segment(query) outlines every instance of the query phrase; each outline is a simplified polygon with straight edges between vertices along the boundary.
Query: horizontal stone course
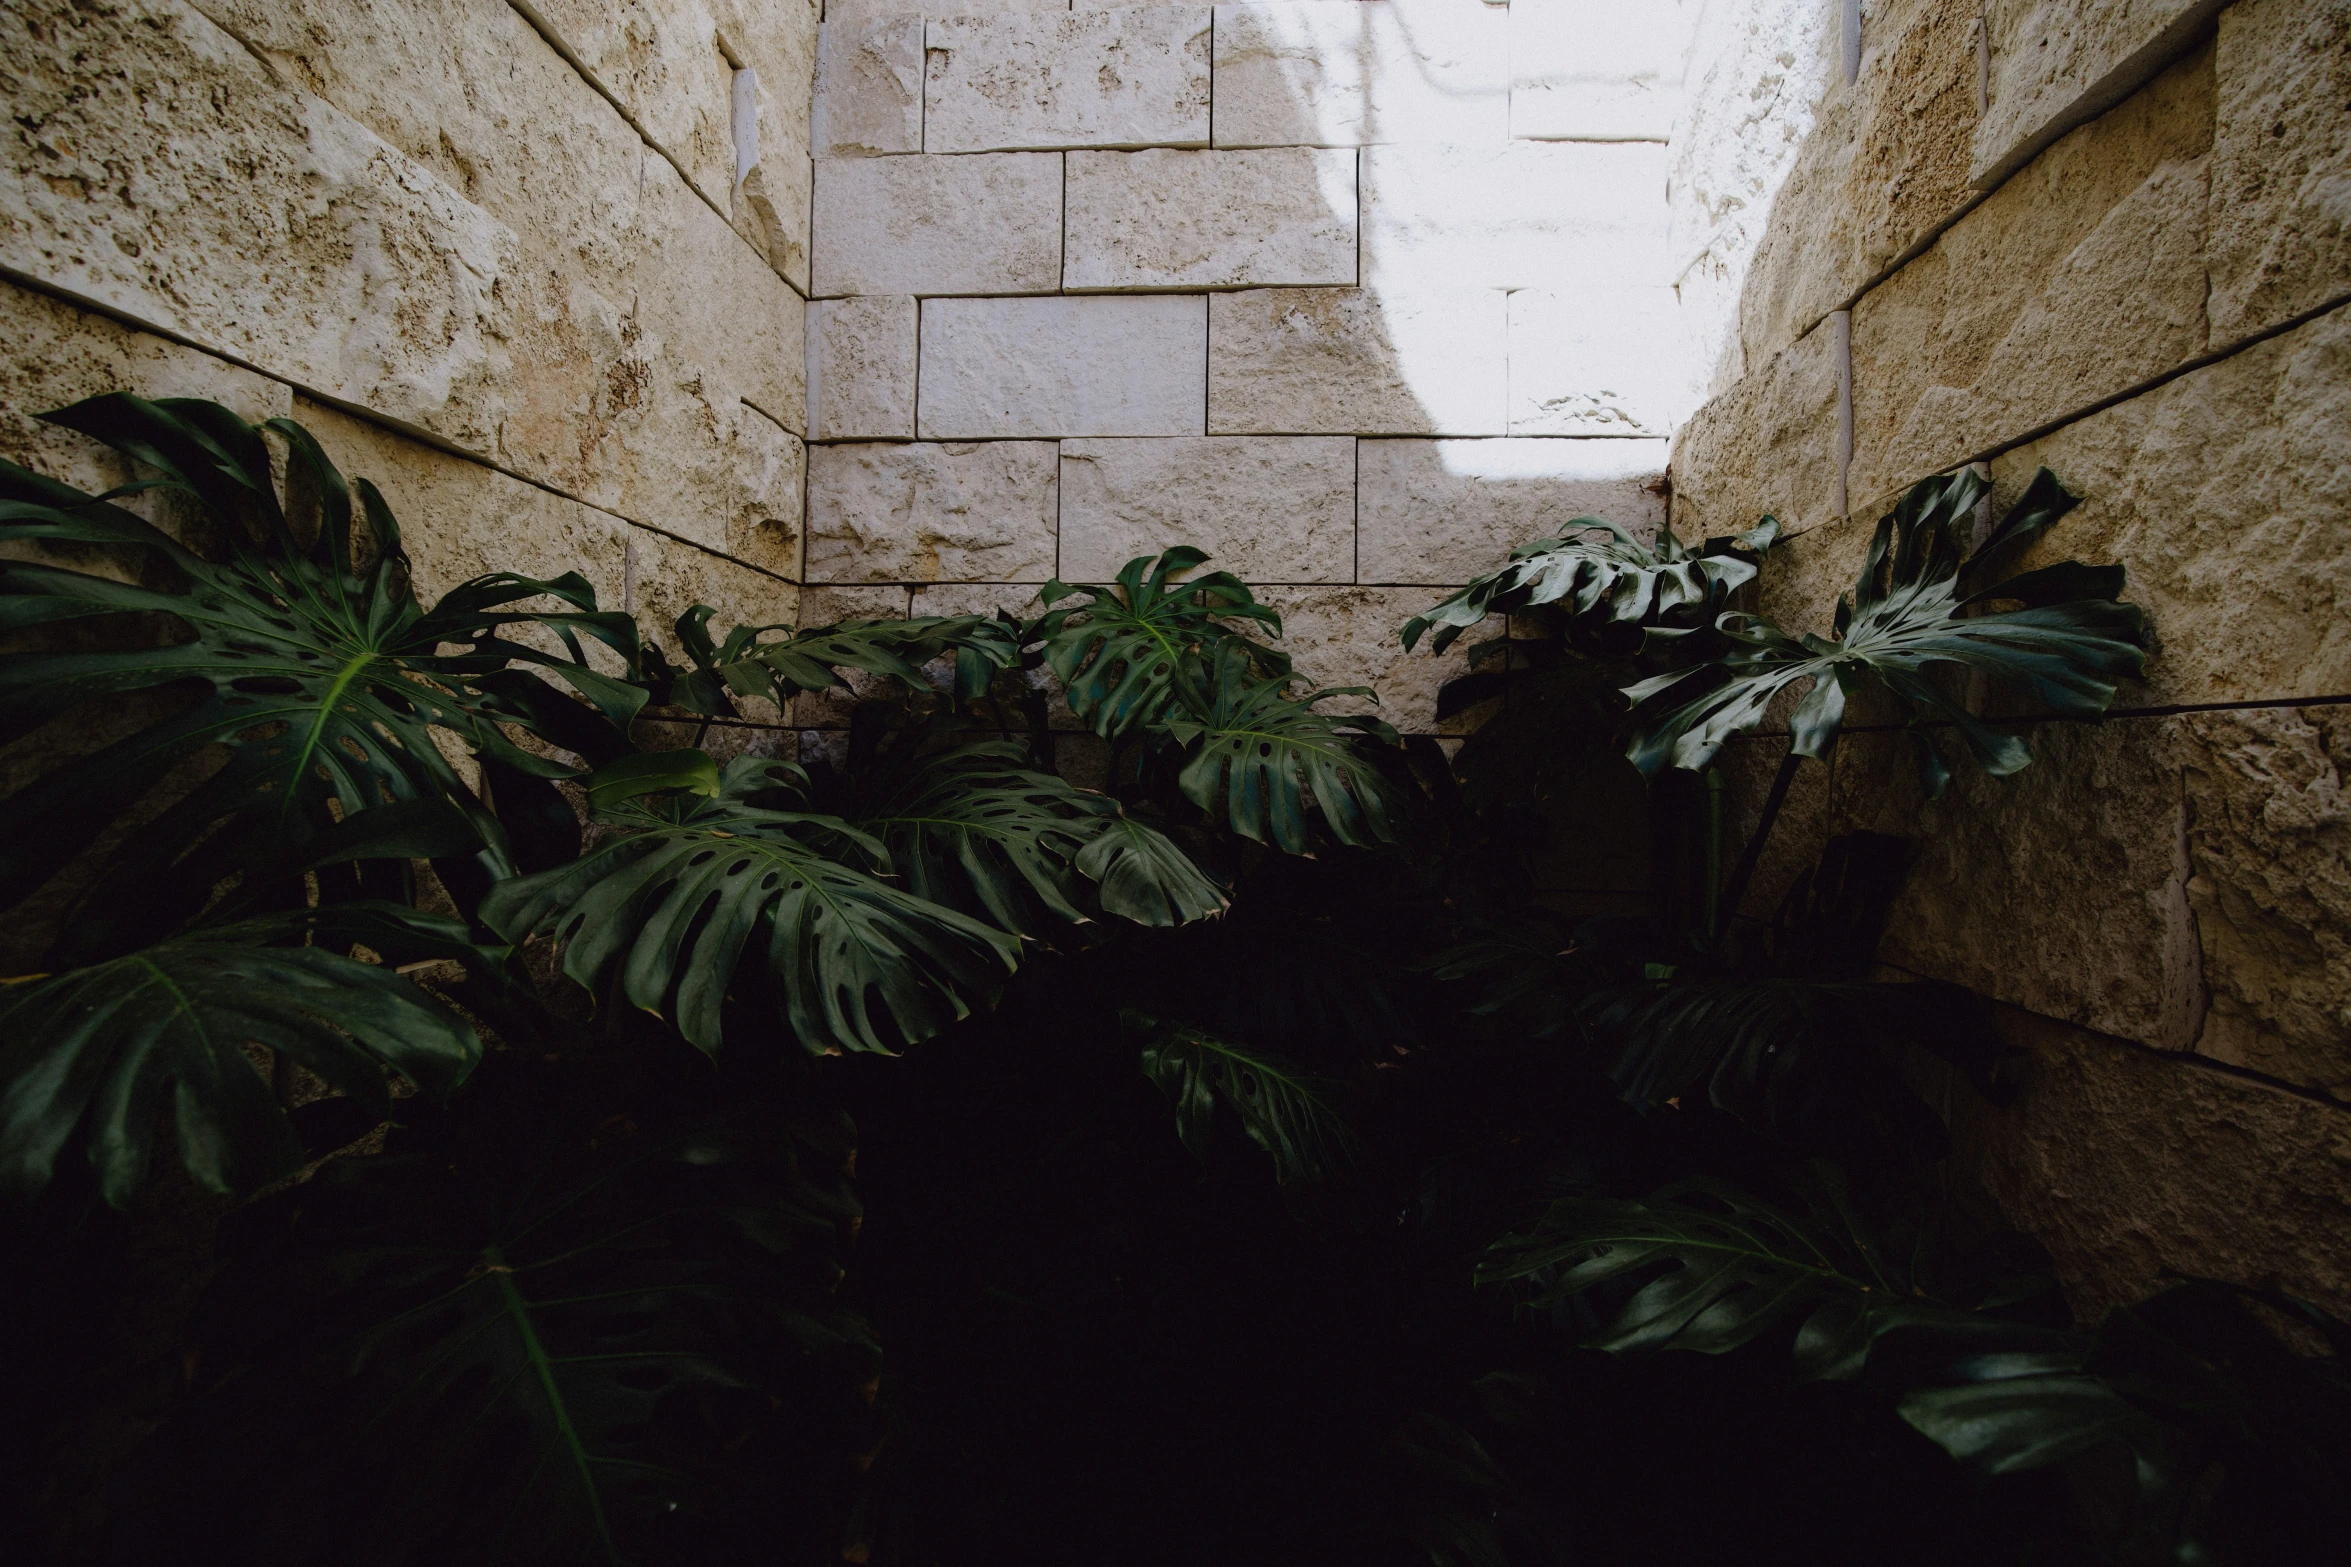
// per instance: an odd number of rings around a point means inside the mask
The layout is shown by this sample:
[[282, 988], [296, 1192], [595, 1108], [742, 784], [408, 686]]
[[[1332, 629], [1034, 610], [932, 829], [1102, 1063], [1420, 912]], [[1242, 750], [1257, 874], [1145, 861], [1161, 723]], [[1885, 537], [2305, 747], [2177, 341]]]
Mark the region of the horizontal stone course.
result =
[[1700, 5], [1667, 0], [1629, 7], [1616, 0], [1513, 0], [1507, 9], [1511, 74], [1509, 109], [1510, 134], [1516, 138], [1664, 142], [1672, 132], [1681, 106], [1683, 65]]
[[1504, 9], [1474, 0], [1294, 0], [1290, 3], [1218, 5], [1215, 23], [1215, 144], [1220, 147], [1355, 146], [1402, 142], [1499, 144], [1508, 138], [1509, 88]]
[[1059, 474], [1055, 443], [1015, 441], [968, 444], [828, 445], [812, 449], [807, 580], [818, 583], [1043, 581], [1055, 574]]
[[1027, 299], [934, 299], [922, 303], [918, 433], [925, 440], [1191, 435], [1204, 433], [1207, 310], [1201, 296], [1100, 296]]
[[1971, 181], [1980, 187], [1992, 186], [2060, 135], [2135, 90], [2223, 9], [2229, 0], [2113, 0], [2087, 5], [2051, 0], [1987, 0], [1981, 7], [1985, 29], [1985, 110], [1972, 136]]
[[905, 295], [813, 300], [807, 306], [809, 414], [810, 438], [817, 440], [907, 440], [914, 435], [918, 301]]
[[820, 29], [811, 128], [811, 149], [817, 158], [919, 153], [922, 149], [923, 111], [924, 21], [917, 15], [828, 22]]
[[1217, 566], [1253, 582], [1350, 582], [1355, 577], [1356, 441], [1343, 437], [1210, 436], [1168, 440], [1068, 440], [1061, 443], [1062, 487], [1060, 574], [1073, 581], [1109, 581], [1128, 560], [1184, 543], [1207, 550]]
[[1066, 156], [1067, 218], [1063, 287], [1075, 291], [1355, 283], [1358, 274], [1356, 154], [1348, 150], [1286, 148], [1236, 151], [1069, 152]]
[[1364, 583], [1437, 585], [1460, 582], [1500, 567], [1515, 546], [1555, 534], [1576, 517], [1599, 516], [1641, 537], [1654, 537], [1664, 521], [1661, 491], [1667, 444], [1661, 439], [1627, 440], [1365, 440], [1358, 444], [1358, 576]]
[[1364, 278], [1375, 286], [1533, 288], [1618, 289], [1666, 285], [1666, 149], [1652, 144], [1514, 142], [1493, 146], [1417, 145], [1371, 147], [1363, 152]]
[[1063, 160], [1050, 153], [999, 153], [980, 156], [829, 158], [816, 164], [813, 287], [818, 296], [1051, 293], [1061, 286]]
[[1107, 11], [1022, 13], [930, 21], [926, 29], [925, 150], [934, 153], [1098, 147], [1203, 146], [1209, 141], [1210, 9], [1203, 7], [1158, 6]]
[[1270, 289], [1210, 295], [1209, 430], [1214, 433], [1274, 433], [1408, 435], [1501, 435], [1507, 426], [1506, 296], [1498, 289], [1433, 288], [1424, 290]]

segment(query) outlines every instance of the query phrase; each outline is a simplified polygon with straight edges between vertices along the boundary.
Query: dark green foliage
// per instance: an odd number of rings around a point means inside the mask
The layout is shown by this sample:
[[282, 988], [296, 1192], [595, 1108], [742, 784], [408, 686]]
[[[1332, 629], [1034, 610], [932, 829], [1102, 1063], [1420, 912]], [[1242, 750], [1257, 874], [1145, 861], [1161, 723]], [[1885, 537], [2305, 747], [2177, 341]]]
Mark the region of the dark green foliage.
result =
[[[1889, 693], [1917, 721], [1934, 714], [1957, 731], [1977, 763], [1996, 776], [2028, 766], [2031, 750], [2021, 737], [1993, 729], [1935, 680], [1937, 668], [1979, 671], [2046, 712], [2091, 717], [2110, 705], [2117, 680], [2143, 671], [2144, 616], [2119, 600], [2123, 569], [2064, 563], [2002, 579], [2001, 570], [2077, 503], [2045, 469], [1983, 543], [1970, 552], [1963, 541], [1988, 481], [1966, 470], [1915, 485], [1878, 525], [1854, 593], [1840, 602], [1832, 638], [1791, 636], [1760, 616], [1726, 613], [1716, 623], [1731, 648], [1722, 658], [1658, 676], [1625, 689], [1632, 702], [1664, 708], [1642, 722], [1628, 754], [1645, 773], [1664, 767], [1704, 768], [1730, 736], [1760, 728], [1774, 699], [1803, 680], [1812, 685], [1789, 719], [1794, 754], [1823, 759], [1841, 731], [1847, 701], [1867, 685]], [[1921, 744], [1930, 792], [1939, 796], [1949, 771], [1931, 745]]]
[[1272, 1159], [1276, 1181], [1284, 1186], [1317, 1184], [1330, 1178], [1348, 1160], [1351, 1134], [1335, 1106], [1333, 1085], [1273, 1054], [1201, 1031], [1130, 1013], [1128, 1027], [1148, 1036], [1140, 1051], [1144, 1073], [1174, 1101], [1177, 1134], [1196, 1156], [1205, 1157], [1219, 1106], [1235, 1117], [1248, 1139]]
[[[1225, 639], [1237, 634], [1232, 622], [1262, 624], [1278, 637], [1282, 629], [1278, 613], [1256, 601], [1248, 587], [1230, 573], [1221, 571], [1178, 582], [1208, 558], [1204, 551], [1178, 546], [1156, 558], [1137, 557], [1118, 572], [1114, 588], [1050, 582], [1040, 595], [1048, 608], [1027, 634], [1030, 641], [1042, 641], [1051, 670], [1062, 681], [1072, 710], [1099, 734], [1114, 741], [1161, 723], [1174, 713], [1178, 669], [1208, 657]], [[1244, 655], [1251, 671], [1262, 679], [1290, 674], [1288, 656], [1243, 639]], [[1064, 602], [1082, 594], [1083, 603]]]
[[661, 702], [707, 716], [734, 713], [732, 696], [763, 697], [784, 708], [796, 693], [850, 688], [842, 669], [890, 677], [908, 692], [926, 692], [931, 688], [922, 666], [942, 657], [953, 657], [951, 691], [958, 702], [971, 702], [986, 692], [995, 674], [1018, 663], [1021, 638], [1017, 622], [977, 615], [847, 620], [823, 627], [737, 626], [720, 642], [713, 642], [707, 625], [715, 610], [697, 604], [674, 624], [679, 644], [693, 666], [689, 671], [656, 670], [656, 684]]

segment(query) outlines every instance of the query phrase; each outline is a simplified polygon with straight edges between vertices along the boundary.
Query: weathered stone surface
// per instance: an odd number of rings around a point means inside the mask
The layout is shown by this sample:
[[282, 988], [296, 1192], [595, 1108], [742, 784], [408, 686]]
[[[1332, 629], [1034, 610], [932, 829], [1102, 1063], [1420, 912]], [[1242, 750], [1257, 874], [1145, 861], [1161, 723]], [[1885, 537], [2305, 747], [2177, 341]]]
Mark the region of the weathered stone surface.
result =
[[980, 17], [1029, 12], [1066, 12], [1072, 8], [1068, 0], [920, 0], [827, 0], [824, 8], [826, 21], [859, 21], [883, 16], [907, 14], [952, 15], [968, 17]]
[[807, 375], [810, 435], [815, 440], [905, 440], [913, 437], [916, 389], [917, 301], [908, 296], [865, 296], [808, 303]]
[[2205, 347], [2205, 215], [2211, 123], [2211, 53], [2201, 50], [2116, 109], [2058, 142], [1855, 308], [1853, 320], [1854, 454], [1850, 488], [1856, 497], [1888, 491], [2070, 414], [2193, 357]]
[[825, 446], [814, 449], [810, 477], [810, 538], [806, 577], [813, 582], [1043, 581], [1054, 575], [1058, 481], [1056, 447], [1052, 442]]
[[1792, 531], [1813, 527], [1838, 517], [1842, 503], [1837, 437], [1838, 367], [1835, 321], [1830, 321], [1763, 363], [1729, 391], [1698, 410], [1676, 435], [1671, 459], [1673, 527], [1686, 540], [1744, 531], [1768, 513]]
[[1515, 138], [1612, 141], [1640, 140], [1665, 142], [1673, 129], [1681, 106], [1684, 62], [1701, 5], [1691, 0], [1663, 0], [1631, 8], [1607, 0], [1514, 0], [1508, 9], [1510, 84], [1510, 134]]
[[1662, 439], [1623, 440], [1366, 440], [1358, 446], [1358, 577], [1366, 583], [1427, 584], [1458, 583], [1500, 566], [1514, 546], [1555, 534], [1575, 517], [1601, 516], [1639, 537], [1654, 537], [1664, 521], [1661, 486], [1667, 447]]
[[1514, 142], [1489, 147], [1426, 145], [1378, 146], [1363, 152], [1363, 274], [1373, 286], [1533, 288], [1572, 286], [1599, 290], [1657, 286], [1668, 282], [1662, 195], [1668, 171], [1667, 151], [1660, 145]]
[[2222, 13], [2217, 44], [2218, 128], [2214, 147], [2210, 311], [2215, 342], [2239, 338], [2351, 292], [2351, 134], [2342, 106], [2351, 100], [2351, 5], [2342, 0], [2243, 0]]
[[[696, 604], [711, 604], [717, 611], [711, 622], [722, 637], [736, 625], [791, 624], [800, 616], [802, 591], [797, 585], [644, 529], [628, 531], [629, 607], [647, 633], [675, 653], [674, 623]], [[770, 706], [746, 704], [754, 715], [776, 716]]]
[[1506, 430], [1506, 296], [1498, 289], [1444, 288], [1420, 290], [1268, 289], [1210, 296], [1209, 428], [1216, 433], [1351, 433], [1407, 435], [1500, 435]]
[[1259, 149], [1066, 153], [1067, 219], [1063, 286], [1071, 290], [1195, 288], [1355, 283], [1358, 257], [1356, 155], [1351, 149]]
[[820, 31], [810, 148], [817, 158], [919, 153], [922, 149], [924, 23], [920, 16], [884, 16], [864, 20], [827, 22]]
[[1209, 138], [1210, 10], [1206, 7], [1161, 6], [1061, 14], [1046, 12], [932, 21], [926, 31], [927, 73], [924, 146], [932, 154], [1006, 149], [1207, 145]]
[[1698, 367], [1685, 334], [1676, 291], [1662, 286], [1616, 290], [1517, 289], [1508, 295], [1509, 429], [1512, 435], [1666, 436], [1681, 425], [1700, 401]]
[[1369, 0], [1346, 4], [1302, 3], [1218, 5], [1215, 26], [1215, 144], [1220, 147], [1307, 145], [1354, 146], [1399, 142], [1501, 143], [1509, 134], [1505, 11], [1471, 0]]
[[1975, 6], [1954, 0], [1890, 0], [1867, 17], [1859, 79], [1847, 86], [1837, 72], [1776, 199], [1744, 284], [1741, 332], [1746, 363], [1758, 365], [1853, 298], [1862, 286], [1943, 225], [1972, 199], [1969, 174], [1979, 68], [1974, 39]]
[[2228, 0], [2108, 0], [2096, 5], [2067, 4], [2059, 0], [1989, 0], [1982, 6], [1986, 51], [1986, 109], [1974, 133], [1970, 175], [1979, 186], [1991, 187], [2056, 138], [2121, 100], [2152, 76], [2222, 9]]
[[2340, 1313], [2351, 1309], [2351, 1272], [2341, 1240], [2351, 1219], [2351, 1116], [2330, 1106], [2024, 1015], [2002, 1012], [2002, 1033], [2031, 1052], [2023, 1093], [2013, 1105], [1995, 1109], [1956, 1084], [1945, 1099], [1962, 1159], [2014, 1224], [2047, 1245], [2077, 1318], [2094, 1323], [2108, 1307], [2145, 1298], [2180, 1273], [2286, 1290]]
[[1108, 581], [1130, 559], [1186, 543], [1208, 551], [1216, 564], [1254, 583], [1350, 582], [1355, 576], [1355, 441], [1344, 437], [1209, 436], [1171, 440], [1075, 440], [1062, 442], [1061, 575], [1076, 581]]
[[1052, 292], [1060, 286], [1063, 176], [1060, 157], [1042, 153], [1008, 153], [985, 156], [827, 159], [816, 164], [813, 287], [818, 296], [858, 294], [999, 294]]
[[1444, 591], [1418, 587], [1274, 587], [1258, 595], [1283, 615], [1283, 646], [1295, 659], [1301, 691], [1315, 687], [1369, 685], [1379, 694], [1378, 704], [1359, 697], [1334, 698], [1324, 704], [1325, 711], [1374, 714], [1405, 733], [1463, 733], [1462, 719], [1436, 720], [1436, 696], [1443, 683], [1467, 672], [1467, 647], [1501, 628], [1499, 619], [1470, 633], [1442, 658], [1429, 653], [1425, 641], [1418, 652], [1406, 653], [1398, 636], [1403, 622], [1444, 596]]
[[1199, 295], [1083, 298], [927, 300], [922, 307], [919, 432], [925, 440], [1198, 434], [1203, 433], [1206, 309]]
[[2034, 566], [2068, 558], [2121, 562], [2128, 570], [2126, 596], [2147, 609], [2155, 641], [2145, 699], [2162, 703], [2242, 700], [2351, 692], [2351, 462], [2346, 462], [2345, 431], [2351, 431], [2351, 311], [2339, 310], [2006, 453], [1992, 462], [1996, 503], [2005, 504], [2044, 465], [2084, 500], [2027, 561]]

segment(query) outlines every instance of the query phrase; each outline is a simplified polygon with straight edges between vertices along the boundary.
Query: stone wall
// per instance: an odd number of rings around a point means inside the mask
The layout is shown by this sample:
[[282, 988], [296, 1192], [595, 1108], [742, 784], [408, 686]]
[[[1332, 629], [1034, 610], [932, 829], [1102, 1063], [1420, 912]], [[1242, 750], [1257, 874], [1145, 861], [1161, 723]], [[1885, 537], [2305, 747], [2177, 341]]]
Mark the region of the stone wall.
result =
[[[2156, 633], [2148, 673], [2117, 704], [2163, 711], [2028, 731], [2039, 760], [2006, 781], [1963, 773], [1939, 804], [1920, 795], [1906, 739], [1862, 733], [1801, 774], [1745, 913], [1763, 918], [1829, 833], [1867, 827], [1918, 838], [1923, 852], [1882, 956], [1899, 971], [1958, 980], [1996, 997], [2037, 1068], [2023, 1101], [2004, 1111], [1952, 1100], [1969, 1158], [2010, 1215], [2049, 1242], [2082, 1311], [2147, 1291], [2167, 1268], [2273, 1285], [2351, 1305], [2351, 718], [2339, 704], [2351, 690], [2351, 309], [2351, 7], [2340, 0], [2075, 0], [1869, 0], [1853, 41], [1829, 17], [1808, 107], [1779, 103], [1790, 68], [1731, 48], [1709, 102], [1773, 101], [1687, 154], [1714, 171], [1779, 153], [1802, 125], [1768, 214], [1745, 213], [1749, 264], [1716, 284], [1741, 303], [1713, 361], [1714, 395], [1675, 438], [1673, 525], [1689, 537], [1779, 515], [1791, 538], [1765, 569], [1762, 608], [1793, 630], [1824, 630], [1878, 517], [1909, 483], [1967, 462], [1985, 464], [2003, 505], [2045, 464], [2087, 503], [2041, 547], [2042, 557], [2121, 561]], [[1758, 739], [1730, 751], [1751, 823], [1783, 742]], [[1785, 3], [1738, 0], [1729, 8], [1776, 26]]]
[[1307, 674], [1323, 683], [1376, 684], [1388, 719], [1411, 731], [1435, 730], [1435, 689], [1460, 662], [1406, 657], [1395, 641], [1401, 621], [1520, 544], [1581, 513], [1658, 527], [1666, 439], [1700, 394], [1667, 256], [1669, 151], [1696, 2], [1606, 6], [1595, 0], [1323, 0], [1115, 8], [978, 0], [831, 0], [819, 42], [808, 346], [811, 433], [806, 574], [812, 604], [1021, 607], [1048, 578], [1104, 580], [1130, 557], [1190, 542], [1265, 589]]

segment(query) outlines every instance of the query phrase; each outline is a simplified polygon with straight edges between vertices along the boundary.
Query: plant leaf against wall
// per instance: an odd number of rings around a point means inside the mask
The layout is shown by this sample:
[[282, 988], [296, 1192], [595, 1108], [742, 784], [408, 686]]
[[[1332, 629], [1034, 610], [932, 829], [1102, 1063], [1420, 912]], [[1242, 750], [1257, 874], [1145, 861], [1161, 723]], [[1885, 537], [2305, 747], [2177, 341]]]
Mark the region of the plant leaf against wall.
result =
[[[1028, 640], [1043, 643], [1050, 667], [1063, 684], [1072, 710], [1104, 738], [1116, 741], [1178, 713], [1175, 682], [1181, 672], [1202, 664], [1230, 639], [1240, 643], [1250, 668], [1262, 678], [1289, 675], [1288, 656], [1236, 635], [1233, 621], [1261, 624], [1280, 637], [1279, 613], [1257, 602], [1249, 588], [1231, 573], [1221, 571], [1177, 582], [1209, 557], [1198, 549], [1179, 545], [1156, 558], [1138, 557], [1121, 569], [1111, 587], [1049, 583], [1040, 595], [1048, 607], [1028, 631]], [[1063, 602], [1081, 594], [1083, 603]]]
[[785, 708], [795, 693], [849, 688], [844, 669], [892, 678], [911, 694], [932, 689], [922, 666], [945, 656], [955, 660], [951, 690], [957, 703], [967, 703], [986, 693], [995, 674], [1020, 662], [1018, 623], [976, 614], [947, 617], [857, 618], [801, 630], [788, 625], [738, 626], [714, 643], [707, 628], [715, 609], [698, 603], [674, 623], [679, 645], [693, 667], [683, 672], [663, 666], [655, 673], [662, 703], [706, 715], [734, 714], [731, 696], [764, 697]]

